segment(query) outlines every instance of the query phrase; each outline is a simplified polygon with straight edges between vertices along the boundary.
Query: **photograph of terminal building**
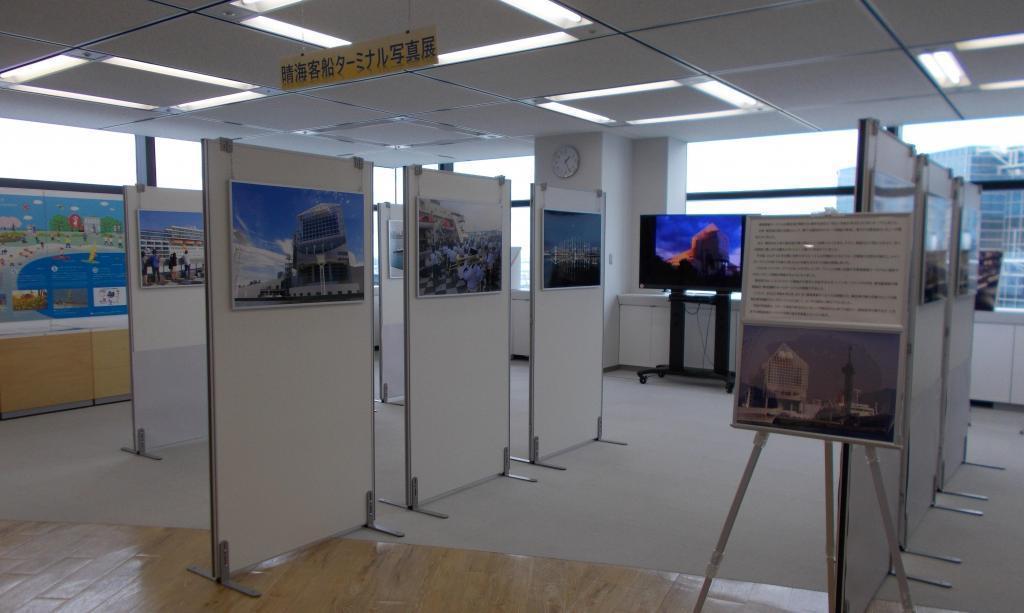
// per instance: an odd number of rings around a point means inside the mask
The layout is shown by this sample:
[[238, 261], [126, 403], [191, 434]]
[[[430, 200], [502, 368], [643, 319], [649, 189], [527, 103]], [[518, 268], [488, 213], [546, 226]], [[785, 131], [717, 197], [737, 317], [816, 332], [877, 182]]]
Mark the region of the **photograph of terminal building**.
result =
[[493, 203], [483, 203], [419, 199], [417, 203], [418, 237], [418, 293], [419, 297], [499, 292], [502, 287], [503, 248], [501, 207]]
[[887, 332], [846, 331], [752, 325], [744, 325], [736, 390], [734, 424], [795, 431], [827, 437], [893, 442], [899, 385], [900, 333]]
[[146, 288], [202, 285], [205, 281], [205, 247], [203, 214], [199, 212], [140, 210], [138, 214], [138, 228], [141, 286]]
[[[743, 234], [743, 217], [738, 215], [659, 215], [646, 218], [653, 221], [653, 233], [649, 228], [642, 228], [640, 279], [642, 287], [677, 289], [740, 289], [741, 257]], [[652, 221], [642, 220], [642, 225]]]
[[364, 299], [364, 199], [362, 194], [237, 182], [232, 182], [231, 201], [232, 212], [231, 261], [233, 296], [233, 308], [242, 309], [358, 301]]
[[948, 296], [948, 272], [950, 263], [949, 244], [952, 216], [951, 205], [948, 199], [929, 194], [926, 201], [925, 216], [925, 242], [922, 302], [927, 303], [944, 299]]
[[404, 220], [388, 220], [388, 262], [389, 278], [394, 279], [403, 278], [404, 266]]
[[602, 223], [600, 213], [594, 213], [551, 210], [545, 209], [543, 213], [542, 225], [543, 241], [543, 289], [599, 286], [601, 282], [601, 259]]

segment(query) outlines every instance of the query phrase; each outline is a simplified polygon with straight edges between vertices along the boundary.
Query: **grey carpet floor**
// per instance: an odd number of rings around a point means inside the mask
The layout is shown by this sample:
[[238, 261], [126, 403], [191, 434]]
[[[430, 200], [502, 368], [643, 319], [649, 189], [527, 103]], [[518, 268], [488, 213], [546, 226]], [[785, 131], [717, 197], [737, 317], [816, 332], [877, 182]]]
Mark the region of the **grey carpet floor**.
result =
[[[380, 522], [406, 531], [406, 542], [628, 565], [698, 575], [703, 573], [750, 450], [753, 433], [730, 428], [730, 397], [718, 386], [654, 379], [642, 387], [629, 371], [615, 371], [605, 377], [605, 428], [607, 437], [630, 442], [628, 447], [591, 443], [557, 457], [565, 473], [516, 463], [514, 471], [538, 478], [534, 484], [498, 478], [434, 502], [430, 507], [452, 515], [445, 521], [380, 505]], [[196, 527], [208, 526], [206, 446], [203, 442], [161, 449], [162, 462], [149, 461], [117, 451], [130, 439], [130, 407], [125, 403], [0, 422], [0, 518]], [[973, 414], [970, 460], [1008, 465], [1006, 472], [964, 466], [957, 472], [951, 488], [992, 495], [992, 501], [975, 503], [957, 498], [948, 502], [985, 510], [981, 519], [932, 509], [910, 543], [918, 549], [963, 557], [960, 567], [907, 556], [908, 567], [919, 574], [953, 581], [952, 591], [913, 584], [917, 604], [970, 611], [1014, 611], [1024, 599], [1024, 584], [1016, 580], [1024, 549], [1022, 473], [1024, 439], [1018, 434], [1024, 413], [978, 409]], [[769, 440], [737, 522], [719, 577], [814, 590], [824, 589], [823, 479], [820, 441], [776, 435]], [[376, 422], [377, 486], [379, 496], [401, 499], [403, 490], [403, 407], [379, 403]], [[526, 456], [528, 364], [512, 362], [512, 453]], [[895, 585], [885, 585], [881, 597], [896, 601]], [[383, 539], [380, 534], [359, 530], [356, 538]]]

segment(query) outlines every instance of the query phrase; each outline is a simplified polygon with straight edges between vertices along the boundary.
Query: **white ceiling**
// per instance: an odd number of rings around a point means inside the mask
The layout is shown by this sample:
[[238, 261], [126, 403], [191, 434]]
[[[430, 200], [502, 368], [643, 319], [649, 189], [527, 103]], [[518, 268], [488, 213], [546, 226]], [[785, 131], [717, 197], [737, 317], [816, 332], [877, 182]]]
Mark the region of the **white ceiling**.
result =
[[[236, 91], [183, 79], [93, 63], [31, 81], [29, 85], [156, 105], [158, 111], [144, 111], [0, 89], [0, 116], [175, 138], [231, 137], [254, 144], [331, 155], [359, 155], [380, 164], [426, 163], [529, 154], [535, 136], [567, 132], [605, 131], [633, 138], [668, 136], [693, 141], [853, 127], [865, 115], [900, 123], [1022, 114], [1024, 90], [981, 92], [976, 84], [1024, 78], [1024, 46], [957, 53], [974, 86], [940, 92], [908, 54], [951, 47], [954, 41], [1024, 30], [1024, 0], [560, 0], [595, 23], [570, 31], [579, 41], [551, 47], [291, 93], [262, 89], [270, 97], [187, 113], [172, 112], [166, 107]], [[278, 61], [311, 47], [236, 23], [245, 14], [222, 0], [4, 0], [0, 32], [0, 72], [63, 52], [108, 54], [194, 71], [269, 88], [278, 87]], [[307, 0], [266, 15], [357, 42], [422, 26], [436, 24], [441, 52], [556, 32], [559, 28], [495, 0]], [[769, 110], [740, 116], [639, 126], [626, 125], [627, 120], [728, 110], [731, 106], [689, 87], [573, 101], [566, 104], [614, 119], [614, 124], [602, 125], [536, 107], [545, 96], [662, 80], [698, 77], [719, 79], [753, 96]]]

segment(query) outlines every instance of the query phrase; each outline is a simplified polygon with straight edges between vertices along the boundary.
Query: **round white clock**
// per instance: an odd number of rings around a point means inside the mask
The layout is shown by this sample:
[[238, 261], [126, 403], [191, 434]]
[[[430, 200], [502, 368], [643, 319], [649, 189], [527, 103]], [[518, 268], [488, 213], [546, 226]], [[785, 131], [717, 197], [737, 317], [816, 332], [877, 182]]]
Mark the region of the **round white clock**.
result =
[[580, 155], [577, 149], [570, 145], [562, 145], [555, 150], [552, 160], [552, 171], [557, 177], [565, 179], [571, 177], [578, 171], [580, 162]]

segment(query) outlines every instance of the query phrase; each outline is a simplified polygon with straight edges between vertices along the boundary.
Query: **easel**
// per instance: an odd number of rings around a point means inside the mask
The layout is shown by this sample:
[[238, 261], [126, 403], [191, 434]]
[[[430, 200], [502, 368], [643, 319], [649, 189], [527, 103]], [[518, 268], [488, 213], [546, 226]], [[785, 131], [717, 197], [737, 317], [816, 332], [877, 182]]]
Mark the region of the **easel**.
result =
[[[669, 364], [639, 371], [637, 375], [641, 384], [646, 383], [649, 375], [655, 374], [660, 378], [667, 374], [688, 377], [720, 380], [725, 383], [727, 393], [731, 393], [735, 382], [735, 375], [729, 369], [730, 332], [731, 322], [731, 292], [721, 292], [711, 296], [687, 296], [683, 290], [672, 290], [670, 297], [670, 341]], [[684, 362], [686, 305], [689, 303], [704, 304], [713, 304], [715, 308], [715, 324], [714, 365], [713, 369], [685, 367]]]
[[[767, 442], [768, 432], [760, 431], [755, 434], [753, 448], [714, 551], [707, 567], [705, 579], [693, 611], [697, 613], [701, 612], [721, 563], [728, 540], [761, 452]], [[881, 472], [878, 464], [877, 449], [871, 445], [864, 445], [865, 454], [871, 473], [890, 552], [891, 561], [899, 587], [903, 611], [907, 613], [914, 613], [907, 576], [903, 565], [894, 521], [890, 512]], [[838, 613], [836, 586], [837, 561], [835, 551], [834, 497], [833, 490], [833, 449], [831, 441], [825, 441], [826, 527], [826, 553], [829, 613]]]

